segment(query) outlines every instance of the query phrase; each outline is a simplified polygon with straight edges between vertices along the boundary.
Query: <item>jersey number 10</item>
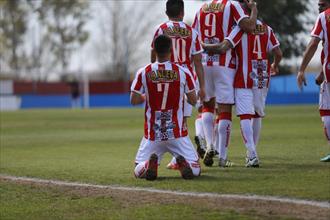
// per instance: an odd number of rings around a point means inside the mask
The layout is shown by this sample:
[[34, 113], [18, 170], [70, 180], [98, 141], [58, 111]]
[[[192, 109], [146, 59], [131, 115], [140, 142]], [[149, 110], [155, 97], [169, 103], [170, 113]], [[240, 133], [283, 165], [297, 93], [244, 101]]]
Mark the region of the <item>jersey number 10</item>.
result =
[[173, 50], [173, 54], [174, 62], [178, 63], [182, 63], [186, 62], [187, 59], [186, 54], [186, 41], [184, 39], [180, 38], [176, 39], [177, 38], [173, 38], [172, 41]]

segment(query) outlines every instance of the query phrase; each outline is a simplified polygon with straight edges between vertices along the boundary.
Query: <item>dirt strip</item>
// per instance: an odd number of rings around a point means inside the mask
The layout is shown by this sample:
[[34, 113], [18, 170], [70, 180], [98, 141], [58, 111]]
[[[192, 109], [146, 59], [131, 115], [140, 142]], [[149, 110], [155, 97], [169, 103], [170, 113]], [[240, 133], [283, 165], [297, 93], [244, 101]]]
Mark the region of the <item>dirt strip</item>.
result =
[[170, 191], [145, 188], [141, 188], [114, 186], [97, 185], [50, 180], [45, 180], [34, 178], [17, 177], [0, 175], [0, 181], [9, 182], [13, 182], [17, 184], [31, 185], [39, 187], [50, 187], [55, 188], [69, 194], [73, 194], [83, 196], [106, 196], [110, 197], [121, 204], [123, 208], [134, 206], [142, 206], [146, 204], [187, 204], [194, 207], [218, 210], [234, 210], [240, 213], [245, 214], [253, 213], [258, 216], [263, 217], [267, 217], [267, 219], [276, 219], [276, 217], [288, 217], [297, 219], [330, 220], [330, 202], [320, 202], [273, 197], [234, 195], [228, 195], [205, 193], [197, 193]]

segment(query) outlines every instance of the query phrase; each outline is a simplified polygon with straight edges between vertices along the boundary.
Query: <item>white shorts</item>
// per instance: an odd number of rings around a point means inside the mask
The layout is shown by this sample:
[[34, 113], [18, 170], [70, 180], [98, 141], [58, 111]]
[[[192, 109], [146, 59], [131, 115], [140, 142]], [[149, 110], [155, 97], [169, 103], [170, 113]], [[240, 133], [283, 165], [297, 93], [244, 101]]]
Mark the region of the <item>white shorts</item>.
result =
[[320, 89], [319, 102], [319, 109], [326, 110], [330, 110], [330, 83], [323, 82], [321, 85]]
[[268, 92], [268, 88], [263, 88], [261, 89], [255, 89], [251, 90], [253, 91], [254, 111], [261, 117], [265, 117], [265, 110], [266, 100]]
[[168, 152], [172, 154], [172, 156], [176, 157], [179, 155], [183, 156], [189, 163], [194, 163], [198, 162], [199, 158], [195, 149], [188, 135], [187, 137], [183, 137], [172, 140], [164, 141], [151, 141], [147, 139], [143, 138], [136, 156], [135, 163], [140, 163], [145, 161], [148, 160], [150, 155], [154, 153], [158, 154], [158, 161], [160, 162], [163, 156], [166, 152]]
[[259, 89], [241, 89], [237, 88], [236, 90], [235, 88], [235, 94], [236, 114], [239, 115], [243, 115], [247, 114], [254, 115], [256, 112], [259, 116], [264, 117], [265, 115], [265, 104], [268, 91], [268, 89], [267, 88]]
[[222, 104], [234, 104], [234, 88], [233, 86], [235, 75], [236, 70], [234, 69], [229, 68], [221, 66], [204, 66], [205, 80], [205, 92], [206, 94], [205, 101], [209, 101], [211, 98], [216, 97], [216, 102]]

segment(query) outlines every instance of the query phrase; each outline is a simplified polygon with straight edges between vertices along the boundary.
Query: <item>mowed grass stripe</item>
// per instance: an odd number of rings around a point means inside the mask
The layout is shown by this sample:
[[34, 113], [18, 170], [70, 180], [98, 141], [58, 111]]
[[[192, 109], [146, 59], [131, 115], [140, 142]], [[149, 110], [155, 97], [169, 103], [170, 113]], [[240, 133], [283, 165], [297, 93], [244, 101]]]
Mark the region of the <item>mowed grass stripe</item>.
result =
[[[262, 167], [258, 169], [248, 169], [244, 167], [245, 148], [241, 138], [238, 119], [234, 117], [232, 136], [229, 152], [229, 159], [235, 163], [235, 167], [228, 169], [202, 167], [202, 176], [192, 181], [183, 181], [178, 172], [166, 170], [165, 166], [170, 159], [169, 153], [165, 156], [160, 167], [158, 181], [152, 182], [134, 179], [133, 172], [135, 155], [143, 133], [143, 109], [138, 108], [124, 109], [63, 110], [29, 110], [13, 112], [1, 112], [0, 122], [0, 173], [7, 175], [33, 177], [45, 179], [55, 179], [63, 181], [85, 182], [104, 185], [118, 185], [132, 187], [149, 187], [165, 190], [226, 194], [246, 194], [267, 195], [323, 201], [330, 201], [330, 164], [320, 163], [319, 159], [330, 151], [329, 147], [324, 137], [320, 119], [317, 110], [317, 106], [283, 106], [277, 107], [269, 106], [267, 110], [267, 116], [264, 120], [260, 143], [258, 147]], [[194, 116], [189, 121], [190, 137], [194, 137]]]

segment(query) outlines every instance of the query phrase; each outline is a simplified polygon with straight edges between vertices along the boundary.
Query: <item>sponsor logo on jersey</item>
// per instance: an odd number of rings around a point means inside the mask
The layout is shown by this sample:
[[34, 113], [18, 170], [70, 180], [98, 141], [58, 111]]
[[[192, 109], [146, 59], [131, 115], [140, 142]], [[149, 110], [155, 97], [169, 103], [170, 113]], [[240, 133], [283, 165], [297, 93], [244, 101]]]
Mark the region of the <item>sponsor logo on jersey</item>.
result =
[[206, 13], [223, 12], [225, 7], [225, 5], [221, 3], [215, 3], [213, 2], [209, 4], [205, 4], [202, 9], [202, 11]]
[[249, 75], [253, 82], [253, 88], [259, 88], [257, 89], [266, 88], [268, 83], [269, 77], [267, 70], [268, 62], [267, 60], [252, 60], [252, 71]]
[[158, 71], [153, 71], [148, 73], [147, 75], [149, 79], [153, 82], [172, 82], [178, 80], [178, 73], [176, 71], [172, 70], [156, 70]]
[[267, 29], [265, 25], [263, 25], [257, 24], [255, 30], [253, 32], [254, 35], [260, 35], [265, 34]]
[[181, 27], [169, 27], [164, 30], [165, 35], [168, 35], [170, 37], [179, 37], [186, 38], [190, 36], [191, 36], [191, 31], [189, 29]]
[[156, 111], [155, 114], [155, 123], [153, 127], [155, 134], [155, 140], [159, 141], [163, 141], [168, 140], [175, 139], [174, 130], [173, 130], [176, 126], [176, 125], [172, 120], [173, 115], [173, 111], [171, 110], [167, 110], [169, 111]]

